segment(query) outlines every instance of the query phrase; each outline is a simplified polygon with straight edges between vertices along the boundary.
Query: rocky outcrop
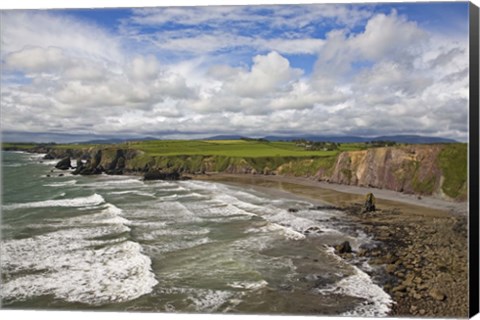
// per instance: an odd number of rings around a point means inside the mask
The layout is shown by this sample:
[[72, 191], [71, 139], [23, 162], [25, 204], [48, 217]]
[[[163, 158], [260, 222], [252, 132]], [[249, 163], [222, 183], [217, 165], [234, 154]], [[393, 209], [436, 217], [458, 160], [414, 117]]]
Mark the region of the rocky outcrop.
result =
[[[459, 144], [452, 148], [440, 144], [436, 145], [414, 145], [372, 148], [363, 150], [342, 152], [336, 155], [308, 157], [254, 157], [191, 155], [147, 155], [139, 150], [109, 146], [82, 148], [73, 148], [39, 146], [26, 151], [46, 153], [45, 159], [63, 159], [69, 157], [77, 160], [78, 165], [72, 173], [85, 175], [102, 173], [111, 174], [129, 174], [153, 172], [188, 174], [202, 174], [210, 172], [216, 172], [236, 174], [250, 174], [279, 175], [303, 177], [333, 183], [387, 189], [405, 193], [421, 195], [432, 195], [448, 199], [465, 200], [467, 191], [466, 184], [466, 165], [458, 169], [456, 164], [466, 163], [466, 147]], [[442, 154], [449, 156], [449, 166], [454, 169], [447, 174], [441, 163]]]
[[66, 157], [59, 161], [55, 166], [55, 168], [62, 170], [67, 170], [71, 168], [71, 161], [70, 157]]
[[179, 173], [175, 171], [168, 173], [170, 172], [153, 171], [149, 171], [144, 174], [144, 180], [179, 180], [181, 177]]
[[348, 241], [344, 241], [344, 242], [340, 244], [335, 246], [335, 249], [336, 253], [343, 254], [347, 253], [351, 253], [352, 252], [352, 248], [349, 242]]
[[326, 174], [324, 170], [319, 170], [316, 176], [318, 180], [341, 184], [353, 185], [386, 189], [412, 194], [429, 195], [435, 194], [440, 192], [442, 172], [439, 166], [438, 160], [439, 154], [442, 149], [441, 145], [418, 145], [414, 146], [374, 148], [358, 151], [344, 152], [338, 155], [331, 174]]

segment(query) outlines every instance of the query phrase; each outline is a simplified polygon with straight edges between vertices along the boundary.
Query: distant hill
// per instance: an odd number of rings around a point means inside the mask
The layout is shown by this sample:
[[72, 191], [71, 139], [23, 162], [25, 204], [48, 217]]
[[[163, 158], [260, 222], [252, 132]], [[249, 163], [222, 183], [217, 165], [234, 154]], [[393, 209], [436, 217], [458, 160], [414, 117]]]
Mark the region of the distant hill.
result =
[[86, 141], [83, 141], [80, 143], [85, 144], [113, 144], [122, 143], [130, 141], [144, 141], [159, 140], [158, 138], [152, 137], [144, 137], [140, 138], [122, 138], [124, 139], [118, 138], [98, 139]]
[[299, 136], [268, 136], [264, 138], [270, 141], [290, 141], [300, 139], [304, 139], [309, 141], [320, 142], [350, 143], [360, 143], [372, 141], [391, 141], [399, 143], [420, 144], [445, 143], [453, 143], [458, 142], [452, 139], [433, 137], [413, 135], [398, 135], [386, 136], [370, 137], [348, 136], [326, 136], [304, 135]]
[[405, 143], [420, 144], [443, 143], [456, 143], [457, 141], [452, 139], [437, 137], [433, 137], [413, 135], [396, 135], [394, 136], [382, 136], [371, 139], [374, 141], [394, 141], [398, 143]]
[[203, 139], [199, 139], [202, 140], [240, 140], [238, 139], [246, 138], [245, 136], [237, 135], [216, 135], [218, 136], [214, 136]]

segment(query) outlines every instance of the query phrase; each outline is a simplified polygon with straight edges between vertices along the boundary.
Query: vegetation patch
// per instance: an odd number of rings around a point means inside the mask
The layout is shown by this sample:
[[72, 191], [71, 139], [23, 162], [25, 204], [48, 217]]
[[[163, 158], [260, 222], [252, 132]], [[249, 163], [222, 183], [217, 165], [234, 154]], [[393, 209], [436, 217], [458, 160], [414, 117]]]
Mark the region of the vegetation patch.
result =
[[467, 144], [446, 144], [439, 154], [439, 165], [442, 170], [444, 181], [442, 185], [442, 191], [447, 195], [452, 198], [460, 200], [465, 200], [467, 196], [467, 173], [468, 175], [467, 166], [468, 148]]

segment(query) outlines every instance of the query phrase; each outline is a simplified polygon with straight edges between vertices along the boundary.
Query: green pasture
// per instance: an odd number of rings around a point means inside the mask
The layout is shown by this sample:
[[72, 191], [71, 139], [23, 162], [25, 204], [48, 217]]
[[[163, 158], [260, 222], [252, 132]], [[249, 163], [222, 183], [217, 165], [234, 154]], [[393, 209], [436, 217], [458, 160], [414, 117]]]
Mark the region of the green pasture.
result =
[[333, 156], [343, 150], [331, 151], [310, 151], [306, 150], [302, 147], [297, 147], [293, 142], [269, 142], [236, 140], [223, 140], [219, 141], [207, 140], [158, 140], [152, 141], [131, 142], [120, 146], [144, 151], [147, 155], [158, 156], [191, 155], [218, 156], [259, 158], [260, 157], [318, 157]]

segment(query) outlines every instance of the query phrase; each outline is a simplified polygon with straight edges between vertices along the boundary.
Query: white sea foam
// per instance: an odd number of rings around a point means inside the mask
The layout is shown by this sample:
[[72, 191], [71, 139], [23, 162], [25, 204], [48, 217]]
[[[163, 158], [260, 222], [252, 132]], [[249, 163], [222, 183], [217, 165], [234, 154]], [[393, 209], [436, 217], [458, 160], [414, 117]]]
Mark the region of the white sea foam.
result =
[[45, 165], [52, 166], [56, 165], [59, 161], [60, 160], [40, 160], [42, 161], [41, 164]]
[[114, 195], [118, 195], [133, 194], [142, 196], [155, 198], [155, 194], [147, 192], [145, 192], [137, 190], [125, 190], [123, 191], [115, 191], [109, 192], [109, 194]]
[[183, 229], [185, 228], [179, 229], [175, 229], [171, 228], [163, 228], [148, 232], [144, 232], [144, 233], [138, 237], [143, 240], [154, 240], [160, 237], [165, 236], [173, 237], [184, 236], [190, 236], [205, 235], [210, 233], [210, 230], [206, 228], [197, 228]]
[[3, 209], [8, 209], [31, 208], [54, 207], [78, 207], [95, 206], [101, 204], [105, 202], [104, 198], [100, 194], [95, 194], [90, 196], [84, 197], [80, 197], [69, 199], [48, 200], [35, 202], [22, 203], [18, 203], [7, 205], [2, 206]]
[[212, 312], [216, 311], [230, 299], [233, 295], [232, 291], [212, 290], [203, 290], [196, 295], [189, 298], [192, 301], [194, 309], [197, 311], [208, 312]]
[[133, 187], [137, 188], [144, 185], [143, 181], [139, 179], [130, 178], [126, 179], [123, 176], [121, 179], [109, 178], [114, 176], [112, 176], [108, 176], [103, 179], [98, 179], [92, 183], [85, 183], [81, 184], [82, 186], [106, 189], [122, 189]]
[[195, 180], [192, 180], [188, 181], [180, 181], [179, 183], [180, 185], [192, 190], [202, 190], [213, 191], [226, 190], [227, 188], [220, 184], [209, 182]]
[[76, 184], [77, 182], [77, 180], [66, 180], [68, 181], [54, 183], [46, 184], [43, 186], [56, 187], [71, 186]]
[[[120, 216], [122, 210], [108, 202], [99, 213], [84, 215], [60, 220], [60, 224], [64, 229], [42, 235], [24, 239], [3, 241], [0, 251], [2, 258], [0, 267], [3, 271], [9, 273], [36, 271], [43, 272], [19, 277], [3, 283], [2, 299], [10, 299], [23, 300], [33, 296], [52, 294], [57, 298], [72, 302], [79, 302], [98, 305], [113, 302], [121, 302], [131, 300], [150, 292], [157, 283], [151, 269], [151, 261], [147, 256], [143, 255], [141, 246], [137, 243], [127, 240], [123, 237], [110, 237], [130, 230], [127, 226], [128, 220]], [[99, 240], [106, 235], [110, 236], [108, 240]], [[94, 246], [101, 247], [96, 250]]]
[[[344, 316], [361, 316], [372, 317], [387, 316], [393, 302], [392, 298], [380, 287], [374, 283], [371, 277], [355, 266], [352, 266], [354, 272], [353, 274], [342, 279], [340, 281], [328, 288], [318, 290], [320, 294], [331, 293], [345, 295], [361, 298], [366, 300], [365, 302], [361, 303], [353, 309], [342, 314]], [[333, 253], [333, 247], [326, 250], [338, 260], [343, 260]]]
[[271, 208], [267, 205], [258, 205], [247, 202], [240, 200], [234, 196], [229, 194], [223, 193], [219, 193], [221, 194], [215, 194], [213, 198], [214, 199], [222, 203], [229, 204], [233, 205], [245, 211], [251, 212], [251, 213], [259, 215], [267, 214], [271, 212]]
[[240, 281], [233, 282], [229, 284], [228, 285], [233, 288], [243, 289], [252, 290], [257, 290], [266, 287], [268, 284], [268, 282], [264, 280], [260, 280], [262, 281], [252, 282], [247, 281], [239, 282]]
[[[1, 294], [3, 299], [10, 299], [23, 300], [33, 296], [52, 294], [56, 298], [71, 302], [79, 302], [96, 305], [101, 305], [107, 303], [128, 301], [151, 292], [154, 286], [158, 283], [151, 270], [151, 262], [149, 258], [141, 253], [142, 249], [138, 243], [128, 241], [96, 250], [84, 248], [84, 250], [62, 250], [55, 252], [54, 246], [50, 244], [49, 248], [54, 250], [48, 257], [31, 262], [31, 267], [39, 270], [48, 269], [47, 273], [23, 276], [2, 284], [3, 289]], [[60, 242], [56, 246], [64, 246]]]
[[3, 164], [4, 167], [21, 167], [26, 165], [27, 164], [19, 163], [13, 163], [11, 164]]
[[279, 232], [286, 238], [292, 240], [302, 240], [306, 238], [307, 237], [303, 234], [294, 230], [275, 223], [267, 223], [267, 225], [257, 228], [251, 228], [246, 230], [245, 232], [248, 233], [262, 233]]
[[227, 217], [240, 215], [251, 216], [255, 215], [254, 213], [248, 212], [230, 204], [220, 204], [217, 202], [212, 202], [208, 201], [204, 202], [185, 203], [184, 205], [197, 216], [204, 218]]

